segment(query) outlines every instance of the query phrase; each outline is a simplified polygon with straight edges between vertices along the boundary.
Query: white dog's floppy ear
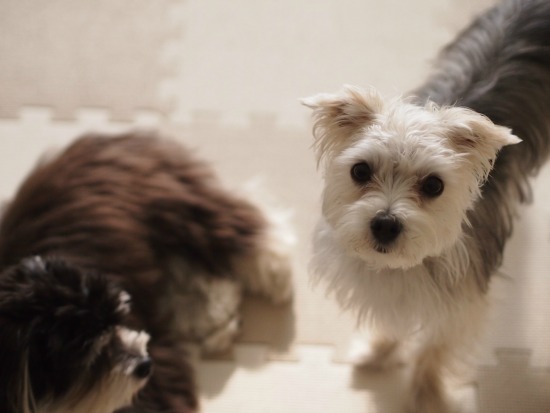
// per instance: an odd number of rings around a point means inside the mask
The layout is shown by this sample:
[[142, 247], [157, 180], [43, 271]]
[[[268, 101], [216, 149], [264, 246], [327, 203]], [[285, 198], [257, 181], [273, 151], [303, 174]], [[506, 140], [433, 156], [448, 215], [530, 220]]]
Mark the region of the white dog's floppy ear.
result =
[[469, 158], [475, 165], [480, 180], [485, 180], [491, 169], [494, 159], [501, 148], [505, 146], [520, 143], [521, 139], [514, 135], [510, 129], [505, 127], [494, 124], [489, 118], [470, 109], [459, 107], [450, 107], [440, 109], [440, 114], [447, 130], [447, 134], [454, 147], [460, 151], [467, 153]]
[[314, 145], [318, 162], [325, 157], [329, 157], [347, 144], [348, 139], [360, 128], [372, 122], [377, 114], [382, 110], [383, 102], [379, 94], [373, 89], [362, 89], [346, 85], [338, 94], [319, 94], [302, 100], [303, 105], [313, 109], [314, 127], [313, 125]]

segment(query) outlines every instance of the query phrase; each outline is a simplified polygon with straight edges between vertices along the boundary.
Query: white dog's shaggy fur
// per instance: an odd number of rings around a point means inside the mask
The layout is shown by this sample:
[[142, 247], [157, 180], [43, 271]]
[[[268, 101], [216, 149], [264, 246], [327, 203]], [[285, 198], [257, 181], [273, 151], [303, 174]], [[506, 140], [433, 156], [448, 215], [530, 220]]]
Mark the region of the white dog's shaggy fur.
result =
[[444, 374], [475, 340], [486, 312], [486, 293], [491, 275], [501, 262], [505, 239], [511, 234], [512, 220], [517, 204], [527, 199], [529, 192], [527, 180], [547, 158], [550, 150], [550, 3], [545, 0], [506, 0], [477, 20], [443, 51], [433, 76], [410, 97], [385, 101], [373, 90], [347, 86], [336, 95], [322, 94], [304, 100], [304, 104], [313, 109], [315, 148], [318, 161], [323, 167], [325, 185], [322, 200], [322, 217], [315, 232], [312, 268], [316, 278], [325, 282], [343, 306], [354, 311], [372, 326], [373, 340], [362, 354], [355, 354], [357, 362], [381, 369], [396, 363], [402, 340], [413, 339], [418, 345], [407, 409], [410, 413], [446, 413], [452, 410], [444, 389]]
[[[480, 294], [475, 275], [465, 276], [476, 267], [470, 265], [468, 251], [463, 239], [462, 224], [467, 221], [467, 214], [479, 196], [479, 187], [486, 179], [497, 152], [502, 146], [520, 142], [508, 129], [493, 124], [486, 118], [465, 108], [439, 108], [432, 104], [422, 108], [398, 99], [385, 105], [373, 90], [363, 92], [348, 85], [337, 97], [320, 95], [304, 102], [315, 109], [316, 121], [315, 128], [318, 159], [325, 163], [325, 187], [322, 206], [323, 218], [317, 228], [314, 241], [315, 253], [312, 263], [313, 272], [324, 279], [343, 305], [356, 311], [370, 322], [377, 334], [370, 358], [361, 357], [363, 363], [378, 367], [395, 357], [398, 343], [421, 329], [425, 369], [438, 369], [450, 349], [472, 337], [486, 298]], [[386, 244], [377, 239], [374, 230], [369, 230], [380, 214], [388, 214], [404, 227], [395, 239]], [[424, 189], [429, 177], [437, 177], [444, 182], [444, 191], [438, 196], [426, 195]], [[359, 164], [367, 164], [372, 174], [366, 182], [357, 182], [350, 172]], [[442, 401], [437, 401], [431, 411], [441, 413]], [[424, 377], [419, 381], [435, 387], [432, 380]], [[430, 372], [416, 373], [422, 376], [436, 374]]]

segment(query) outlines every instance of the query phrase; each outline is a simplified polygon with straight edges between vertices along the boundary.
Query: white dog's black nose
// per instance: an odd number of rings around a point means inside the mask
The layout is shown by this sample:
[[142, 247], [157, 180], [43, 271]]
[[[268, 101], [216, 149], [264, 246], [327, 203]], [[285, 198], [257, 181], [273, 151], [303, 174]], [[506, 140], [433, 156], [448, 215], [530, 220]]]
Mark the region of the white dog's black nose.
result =
[[376, 241], [381, 244], [386, 245], [390, 243], [396, 239], [401, 232], [403, 228], [402, 224], [398, 219], [391, 215], [384, 213], [383, 214], [379, 214], [372, 219], [370, 227], [372, 233]]

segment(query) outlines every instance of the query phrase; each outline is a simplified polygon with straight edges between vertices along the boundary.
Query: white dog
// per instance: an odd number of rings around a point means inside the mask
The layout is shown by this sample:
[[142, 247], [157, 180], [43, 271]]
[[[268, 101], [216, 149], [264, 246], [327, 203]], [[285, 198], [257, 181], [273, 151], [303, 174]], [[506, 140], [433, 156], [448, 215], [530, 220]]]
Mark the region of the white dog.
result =
[[312, 268], [316, 276], [325, 282], [343, 306], [357, 312], [359, 318], [369, 321], [375, 337], [358, 362], [380, 368], [395, 364], [403, 340], [413, 338], [419, 344], [407, 406], [408, 412], [443, 413], [452, 411], [443, 384], [444, 373], [475, 339], [486, 311], [486, 293], [491, 275], [501, 262], [504, 244], [512, 229], [512, 217], [518, 204], [529, 197], [528, 179], [547, 158], [550, 148], [550, 3], [546, 0], [507, 0], [479, 18], [442, 52], [434, 74], [411, 97], [385, 101], [374, 91], [347, 86], [336, 95], [321, 94], [303, 101], [313, 109], [315, 148], [318, 161], [323, 165], [325, 185], [322, 202], [322, 218], [315, 232]]

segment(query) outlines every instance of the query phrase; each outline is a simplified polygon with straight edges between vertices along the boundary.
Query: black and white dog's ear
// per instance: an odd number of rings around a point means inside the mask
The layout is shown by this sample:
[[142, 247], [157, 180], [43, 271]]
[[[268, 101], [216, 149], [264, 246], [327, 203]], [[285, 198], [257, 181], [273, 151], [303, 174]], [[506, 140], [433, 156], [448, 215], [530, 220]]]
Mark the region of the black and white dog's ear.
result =
[[382, 111], [383, 101], [380, 95], [372, 88], [364, 89], [352, 86], [345, 85], [341, 91], [335, 94], [319, 94], [301, 100], [302, 104], [312, 109], [314, 121], [313, 132], [315, 141], [314, 145], [318, 163], [324, 158], [330, 158], [334, 154], [340, 152], [348, 143], [349, 138], [359, 129], [372, 123], [378, 113]]

